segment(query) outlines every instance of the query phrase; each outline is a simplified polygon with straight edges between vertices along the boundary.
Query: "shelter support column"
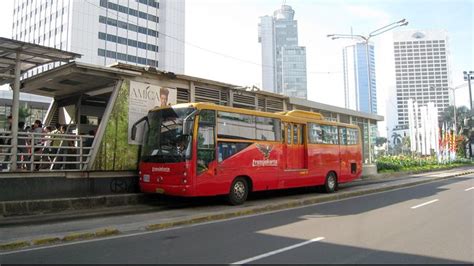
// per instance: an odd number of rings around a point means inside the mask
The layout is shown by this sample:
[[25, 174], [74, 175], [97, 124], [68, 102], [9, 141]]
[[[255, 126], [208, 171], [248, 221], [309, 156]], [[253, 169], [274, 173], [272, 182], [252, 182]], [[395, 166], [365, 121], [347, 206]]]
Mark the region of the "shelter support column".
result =
[[86, 167], [86, 170], [92, 170], [93, 165], [103, 139], [106, 130], [107, 122], [109, 120], [117, 99], [120, 90], [122, 86], [123, 80], [119, 80], [116, 84], [109, 100], [101, 121], [98, 128], [93, 141], [92, 145], [91, 154], [89, 162]]
[[17, 164], [18, 142], [18, 134], [19, 112], [19, 107], [20, 85], [21, 65], [20, 56], [20, 52], [16, 52], [15, 71], [15, 76], [13, 90], [12, 116], [11, 135], [12, 133], [11, 146], [12, 144], [11, 153], [11, 166], [10, 171], [17, 171]]

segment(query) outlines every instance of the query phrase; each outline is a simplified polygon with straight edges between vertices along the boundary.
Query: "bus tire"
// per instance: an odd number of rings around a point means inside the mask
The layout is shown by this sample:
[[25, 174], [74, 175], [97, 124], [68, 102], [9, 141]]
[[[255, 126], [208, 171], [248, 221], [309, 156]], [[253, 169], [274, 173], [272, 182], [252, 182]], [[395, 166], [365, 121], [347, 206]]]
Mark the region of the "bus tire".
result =
[[241, 177], [238, 177], [233, 181], [231, 186], [230, 189], [228, 197], [228, 202], [232, 205], [239, 205], [243, 204], [246, 200], [249, 192], [249, 187], [248, 183], [246, 179]]
[[332, 172], [332, 171], [327, 174], [324, 187], [326, 193], [332, 193], [336, 191], [337, 189], [338, 184], [337, 181], [337, 177], [335, 173], [335, 172]]

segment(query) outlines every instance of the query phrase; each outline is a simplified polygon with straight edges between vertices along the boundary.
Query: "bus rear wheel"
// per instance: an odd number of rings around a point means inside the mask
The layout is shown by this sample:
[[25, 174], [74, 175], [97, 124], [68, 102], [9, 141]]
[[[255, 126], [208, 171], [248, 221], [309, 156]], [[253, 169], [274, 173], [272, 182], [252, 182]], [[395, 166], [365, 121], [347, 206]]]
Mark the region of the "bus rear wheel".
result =
[[230, 188], [230, 191], [228, 197], [228, 202], [232, 205], [239, 205], [243, 204], [246, 200], [248, 195], [249, 186], [247, 181], [243, 178], [238, 177], [234, 180]]
[[326, 179], [324, 187], [326, 193], [332, 193], [336, 191], [337, 187], [337, 177], [335, 173], [333, 172], [329, 172], [326, 177]]

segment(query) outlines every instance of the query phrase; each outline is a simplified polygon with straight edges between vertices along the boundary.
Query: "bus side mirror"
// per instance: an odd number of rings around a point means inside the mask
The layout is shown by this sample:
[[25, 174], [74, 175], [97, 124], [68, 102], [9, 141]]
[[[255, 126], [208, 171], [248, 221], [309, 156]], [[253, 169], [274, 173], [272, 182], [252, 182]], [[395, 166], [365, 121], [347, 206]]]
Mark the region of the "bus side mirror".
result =
[[185, 118], [184, 117], [183, 124], [183, 135], [188, 135], [188, 136], [192, 135], [194, 124], [194, 120], [195, 116], [200, 112], [198, 110], [194, 110], [194, 111]]
[[148, 118], [149, 117], [145, 116], [143, 117], [134, 123], [131, 130], [131, 139], [134, 140], [136, 139], [136, 135], [137, 127], [138, 125], [145, 121], [148, 122]]
[[183, 135], [191, 135], [193, 130], [194, 122], [193, 124], [194, 120], [185, 120], [183, 123]]
[[137, 128], [135, 124], [132, 126], [131, 135], [131, 139], [134, 140], [136, 139], [136, 134]]

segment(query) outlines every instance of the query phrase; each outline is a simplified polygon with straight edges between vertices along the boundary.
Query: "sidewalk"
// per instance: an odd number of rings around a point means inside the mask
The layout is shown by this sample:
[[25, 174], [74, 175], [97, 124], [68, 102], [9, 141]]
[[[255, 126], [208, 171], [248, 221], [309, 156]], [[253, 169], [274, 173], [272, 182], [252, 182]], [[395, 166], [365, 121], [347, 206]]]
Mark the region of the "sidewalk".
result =
[[461, 167], [455, 169], [382, 179], [378, 178], [368, 178], [341, 185], [341, 190], [334, 194], [315, 193], [314, 189], [281, 191], [276, 193], [270, 192], [256, 193], [242, 206], [230, 206], [216, 198], [202, 198], [178, 201], [174, 206], [157, 206], [143, 204], [110, 208], [102, 208], [86, 211], [65, 212], [40, 216], [10, 217], [0, 219], [0, 251], [4, 251], [31, 246], [38, 246], [115, 235], [156, 230], [198, 223], [218, 220], [279, 210], [352, 197], [406, 187], [467, 174], [474, 173], [473, 167]]

